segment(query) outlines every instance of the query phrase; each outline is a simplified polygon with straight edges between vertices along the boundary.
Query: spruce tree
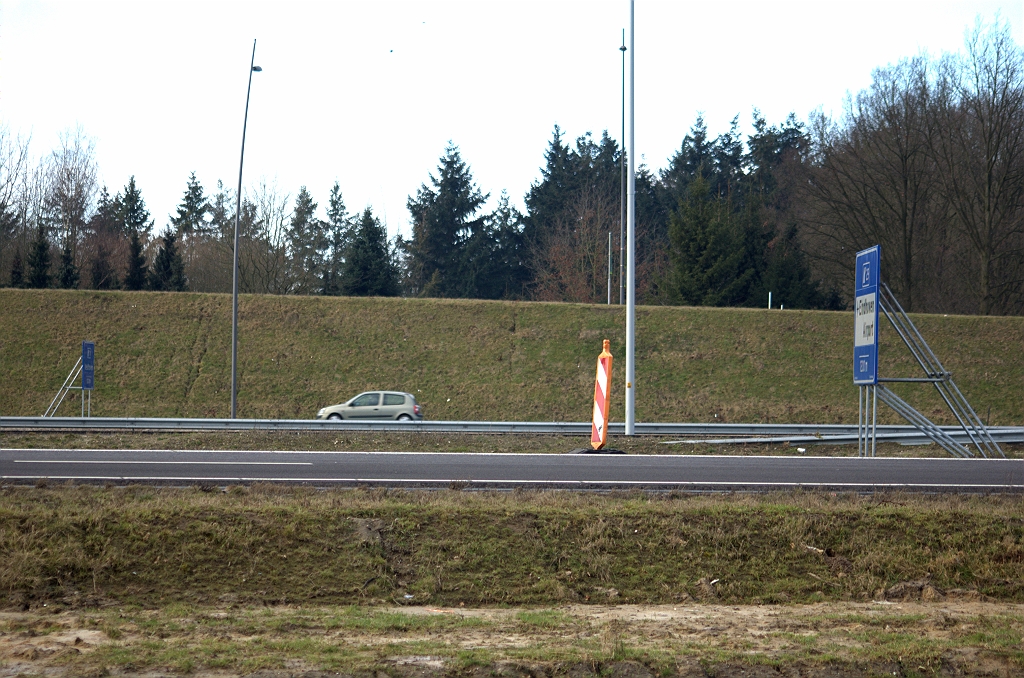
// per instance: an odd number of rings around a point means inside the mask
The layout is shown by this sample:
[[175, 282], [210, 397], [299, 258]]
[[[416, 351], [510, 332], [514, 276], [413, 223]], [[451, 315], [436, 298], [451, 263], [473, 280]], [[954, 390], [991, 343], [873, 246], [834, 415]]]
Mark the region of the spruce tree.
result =
[[170, 222], [177, 230], [177, 234], [184, 239], [194, 235], [204, 235], [209, 231], [210, 225], [206, 220], [206, 216], [210, 209], [208, 201], [204, 194], [204, 189], [192, 171], [190, 175], [182, 201], [177, 208], [177, 215], [170, 218]]
[[32, 243], [28, 259], [29, 273], [27, 283], [27, 287], [38, 289], [49, 288], [51, 280], [50, 268], [51, 262], [50, 243], [44, 226], [38, 226], [36, 237]]
[[163, 246], [159, 248], [148, 277], [149, 289], [156, 291], [173, 291], [177, 292], [184, 291], [186, 286], [184, 271], [184, 264], [180, 252], [177, 247], [175, 232], [169, 228], [162, 236]]
[[209, 204], [209, 213], [210, 217], [209, 228], [212, 234], [224, 240], [233, 239], [234, 219], [234, 206], [230, 189], [225, 188], [222, 181], [218, 179], [217, 190]]
[[449, 297], [458, 295], [460, 283], [458, 277], [466, 243], [475, 225], [476, 214], [487, 198], [474, 183], [470, 169], [462, 159], [457, 146], [449, 143], [437, 169], [437, 176], [429, 175], [430, 185], [422, 184], [414, 199], [410, 197], [407, 202], [413, 224], [412, 240], [407, 245], [407, 278], [411, 293], [423, 296]]
[[750, 297], [750, 288], [756, 281], [756, 272], [748, 255], [742, 230], [734, 218], [728, 201], [712, 196], [709, 182], [699, 175], [689, 185], [686, 199], [671, 216], [669, 229], [670, 239], [670, 254], [673, 266], [669, 294], [673, 300], [684, 305], [727, 306], [743, 305]]
[[58, 282], [61, 288], [68, 289], [77, 289], [80, 281], [79, 270], [74, 261], [73, 252], [69, 243], [65, 243], [62, 254], [58, 276]]
[[317, 204], [312, 198], [306, 187], [302, 186], [297, 196], [287, 236], [289, 249], [291, 256], [292, 277], [296, 292], [306, 294], [319, 291], [322, 286], [327, 253], [329, 246], [326, 224], [316, 217]]
[[399, 289], [399, 276], [393, 253], [388, 243], [385, 228], [367, 207], [355, 229], [347, 254], [340, 285], [343, 294], [353, 296], [397, 296]]
[[138, 231], [133, 230], [129, 234], [129, 251], [128, 268], [125, 276], [124, 285], [124, 289], [134, 291], [142, 290], [145, 287], [147, 278], [147, 265], [143, 252], [143, 246], [140, 239]]
[[125, 193], [119, 202], [119, 219], [122, 225], [123, 231], [127, 233], [136, 232], [141, 236], [148, 235], [151, 227], [150, 214], [141, 195], [141, 191], [136, 187], [134, 175], [130, 177], [129, 183], [125, 188]]
[[346, 251], [350, 243], [352, 226], [341, 192], [339, 184], [336, 180], [330, 193], [327, 211], [327, 238], [328, 242], [327, 261], [324, 267], [322, 283], [322, 295], [337, 295], [341, 293], [340, 282]]
[[15, 288], [21, 288], [25, 286], [24, 273], [24, 266], [20, 249], [16, 249], [14, 254], [12, 264], [10, 278], [10, 287]]

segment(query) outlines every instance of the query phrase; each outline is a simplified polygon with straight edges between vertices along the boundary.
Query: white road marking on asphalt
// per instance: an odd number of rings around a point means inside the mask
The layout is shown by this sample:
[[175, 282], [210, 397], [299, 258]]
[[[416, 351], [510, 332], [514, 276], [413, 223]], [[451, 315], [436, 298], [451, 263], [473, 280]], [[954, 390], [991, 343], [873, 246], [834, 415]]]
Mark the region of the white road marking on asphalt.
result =
[[108, 460], [21, 460], [16, 459], [13, 463], [29, 463], [78, 464], [106, 464], [175, 465], [259, 465], [282, 466], [312, 466], [312, 462], [247, 462], [225, 461], [144, 461], [136, 460], [130, 461]]

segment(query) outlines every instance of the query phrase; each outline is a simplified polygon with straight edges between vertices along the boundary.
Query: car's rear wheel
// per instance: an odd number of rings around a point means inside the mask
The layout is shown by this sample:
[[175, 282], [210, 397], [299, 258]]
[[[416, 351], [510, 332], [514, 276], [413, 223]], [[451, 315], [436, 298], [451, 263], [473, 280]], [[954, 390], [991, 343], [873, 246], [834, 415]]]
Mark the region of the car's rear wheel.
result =
[[330, 420], [341, 420], [342, 418], [340, 414], [336, 413], [333, 413], [327, 417]]
[[412, 419], [411, 415], [405, 414], [403, 413], [397, 417], [398, 422], [399, 421], [411, 421]]

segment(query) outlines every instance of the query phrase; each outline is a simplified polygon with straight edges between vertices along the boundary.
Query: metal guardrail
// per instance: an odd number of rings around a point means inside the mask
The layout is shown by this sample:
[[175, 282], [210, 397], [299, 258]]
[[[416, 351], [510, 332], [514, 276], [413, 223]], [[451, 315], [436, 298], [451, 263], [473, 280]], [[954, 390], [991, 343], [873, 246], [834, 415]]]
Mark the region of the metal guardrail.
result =
[[[35, 431], [59, 430], [82, 431], [178, 431], [187, 432], [210, 431], [409, 431], [444, 433], [565, 435], [590, 435], [591, 422], [396, 421], [229, 419], [62, 417], [0, 417], [0, 430]], [[844, 444], [856, 442], [857, 426], [840, 424], [750, 424], [714, 423], [637, 423], [634, 428], [637, 435], [686, 437], [680, 443], [783, 443], [787, 442]], [[929, 442], [915, 427], [904, 425], [881, 425], [876, 428], [880, 439], [914, 445]], [[1024, 442], [1024, 427], [991, 427], [990, 431], [999, 442]], [[624, 423], [609, 423], [609, 434], [624, 435]], [[961, 427], [941, 427], [955, 438]]]

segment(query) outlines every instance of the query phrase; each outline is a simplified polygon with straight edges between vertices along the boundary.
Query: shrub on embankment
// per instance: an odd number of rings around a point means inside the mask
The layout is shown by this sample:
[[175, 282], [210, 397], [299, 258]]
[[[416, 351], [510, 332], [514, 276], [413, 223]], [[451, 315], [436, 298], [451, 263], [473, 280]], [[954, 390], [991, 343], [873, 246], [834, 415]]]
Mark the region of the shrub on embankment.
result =
[[[319, 408], [368, 389], [393, 389], [414, 392], [431, 419], [582, 421], [590, 417], [595, 360], [606, 337], [616, 358], [613, 381], [613, 421], [620, 418], [624, 387], [625, 309], [619, 306], [461, 300], [272, 296], [242, 295], [239, 314], [239, 417], [311, 418]], [[96, 386], [91, 405], [95, 416], [227, 417], [230, 404], [231, 297], [223, 294], [6, 290], [0, 291], [0, 415], [40, 415], [78, 358], [82, 339], [96, 341]], [[638, 421], [855, 423], [857, 417], [856, 391], [851, 382], [853, 314], [841, 312], [668, 307], [638, 307], [636, 337], [636, 415]], [[983, 419], [998, 424], [1024, 423], [1024, 317], [914, 316], [914, 320]], [[892, 329], [882, 320], [882, 367], [888, 376], [921, 376]], [[917, 385], [894, 388], [936, 421], [952, 424], [934, 390]], [[59, 413], [73, 415], [80, 405], [70, 400]], [[880, 411], [885, 421], [898, 421], [887, 412]]]

